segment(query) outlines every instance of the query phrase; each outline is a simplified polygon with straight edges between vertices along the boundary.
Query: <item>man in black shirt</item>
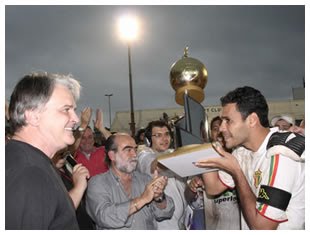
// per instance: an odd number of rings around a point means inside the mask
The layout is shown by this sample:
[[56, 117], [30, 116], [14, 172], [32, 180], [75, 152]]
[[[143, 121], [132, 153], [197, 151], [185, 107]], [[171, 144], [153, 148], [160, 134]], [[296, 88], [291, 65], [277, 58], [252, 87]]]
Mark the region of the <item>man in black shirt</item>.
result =
[[[5, 177], [5, 225], [6, 229], [78, 229], [74, 205], [58, 173], [51, 160], [55, 153], [69, 145], [74, 143], [73, 130], [79, 119], [75, 112], [76, 102], [79, 98], [80, 86], [78, 82], [69, 75], [65, 75], [42, 73], [33, 73], [22, 78], [16, 86], [11, 96], [9, 108], [10, 122], [13, 134], [12, 139], [6, 144], [5, 165], [6, 170]], [[87, 186], [87, 176], [85, 176], [85, 189]]]

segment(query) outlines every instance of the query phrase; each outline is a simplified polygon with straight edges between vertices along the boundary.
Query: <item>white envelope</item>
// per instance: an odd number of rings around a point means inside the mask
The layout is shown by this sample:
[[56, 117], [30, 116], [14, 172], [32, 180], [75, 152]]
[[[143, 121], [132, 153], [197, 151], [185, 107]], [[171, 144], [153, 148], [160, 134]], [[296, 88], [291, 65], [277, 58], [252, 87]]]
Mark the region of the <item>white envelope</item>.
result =
[[194, 163], [200, 160], [209, 158], [213, 158], [222, 157], [213, 149], [212, 144], [208, 143], [206, 144], [196, 144], [184, 146], [179, 148], [173, 152], [161, 155], [157, 158], [158, 162], [159, 162], [166, 167], [181, 177], [184, 177], [196, 175], [212, 171], [219, 170], [215, 168], [199, 168], [194, 165]]

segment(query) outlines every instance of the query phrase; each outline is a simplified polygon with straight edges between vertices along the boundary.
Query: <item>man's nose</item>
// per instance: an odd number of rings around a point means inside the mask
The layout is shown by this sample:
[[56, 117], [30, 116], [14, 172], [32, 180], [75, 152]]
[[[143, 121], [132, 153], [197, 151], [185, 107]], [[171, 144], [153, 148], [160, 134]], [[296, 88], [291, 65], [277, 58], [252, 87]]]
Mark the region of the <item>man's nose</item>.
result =
[[225, 121], [222, 121], [222, 122], [219, 128], [219, 132], [221, 133], [226, 130], [226, 125]]
[[136, 157], [137, 156], [137, 152], [136, 149], [130, 149], [130, 153], [129, 151], [131, 157]]
[[80, 119], [74, 110], [71, 116], [72, 120], [76, 122], [77, 124], [80, 120]]

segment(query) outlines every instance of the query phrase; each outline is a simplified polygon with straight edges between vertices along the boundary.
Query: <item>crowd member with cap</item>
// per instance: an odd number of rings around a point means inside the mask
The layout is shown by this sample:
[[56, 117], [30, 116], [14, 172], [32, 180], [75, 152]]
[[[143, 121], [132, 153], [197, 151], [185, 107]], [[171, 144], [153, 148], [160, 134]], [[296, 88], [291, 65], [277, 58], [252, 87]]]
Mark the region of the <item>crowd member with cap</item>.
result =
[[281, 114], [283, 115], [278, 115], [273, 117], [271, 120], [271, 126], [273, 127], [277, 127], [280, 129], [278, 130], [286, 131], [290, 129], [291, 127], [295, 125], [295, 121], [293, 117], [289, 115], [285, 114]]
[[74, 205], [54, 165], [51, 160], [56, 152], [74, 143], [73, 129], [79, 121], [79, 117], [75, 114], [76, 104], [80, 94], [80, 83], [70, 75], [42, 73], [34, 73], [24, 76], [16, 85], [10, 99], [9, 109], [10, 123], [13, 135], [11, 140], [6, 144], [5, 151], [5, 228], [17, 230], [24, 229], [79, 229], [76, 217]]

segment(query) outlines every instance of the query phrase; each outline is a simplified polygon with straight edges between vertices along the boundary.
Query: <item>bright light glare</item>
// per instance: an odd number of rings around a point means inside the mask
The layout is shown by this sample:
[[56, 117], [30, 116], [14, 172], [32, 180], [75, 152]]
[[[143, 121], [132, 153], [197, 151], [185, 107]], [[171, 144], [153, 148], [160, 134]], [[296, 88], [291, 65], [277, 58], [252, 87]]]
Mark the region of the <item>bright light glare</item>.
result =
[[137, 19], [131, 16], [125, 16], [119, 19], [118, 25], [120, 34], [123, 39], [130, 42], [131, 41], [135, 40], [137, 38], [139, 29], [139, 24]]

